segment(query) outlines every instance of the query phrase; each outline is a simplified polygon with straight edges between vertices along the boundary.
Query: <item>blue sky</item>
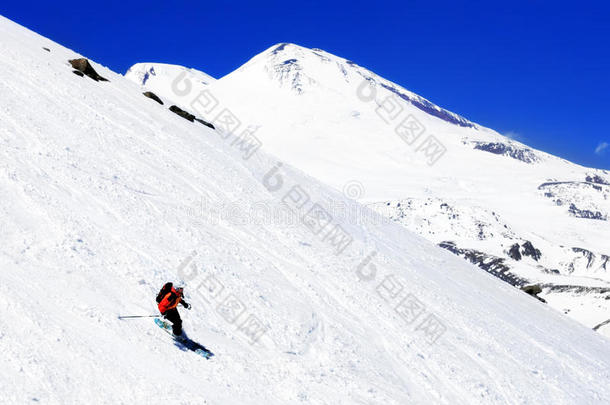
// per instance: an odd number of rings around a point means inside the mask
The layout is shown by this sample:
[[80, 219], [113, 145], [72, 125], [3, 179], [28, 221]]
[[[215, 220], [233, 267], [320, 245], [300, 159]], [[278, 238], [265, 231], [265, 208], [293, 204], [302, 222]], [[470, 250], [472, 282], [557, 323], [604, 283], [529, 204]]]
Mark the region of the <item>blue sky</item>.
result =
[[291, 42], [308, 47], [317, 47], [354, 61], [448, 109], [535, 147], [587, 166], [610, 169], [610, 76], [610, 6], [600, 2], [514, 2], [399, 1], [287, 1], [227, 2], [183, 1], [36, 1], [2, 2], [0, 13], [121, 73], [134, 63], [143, 61], [174, 63], [197, 68], [218, 78], [227, 74], [261, 51], [278, 42]]

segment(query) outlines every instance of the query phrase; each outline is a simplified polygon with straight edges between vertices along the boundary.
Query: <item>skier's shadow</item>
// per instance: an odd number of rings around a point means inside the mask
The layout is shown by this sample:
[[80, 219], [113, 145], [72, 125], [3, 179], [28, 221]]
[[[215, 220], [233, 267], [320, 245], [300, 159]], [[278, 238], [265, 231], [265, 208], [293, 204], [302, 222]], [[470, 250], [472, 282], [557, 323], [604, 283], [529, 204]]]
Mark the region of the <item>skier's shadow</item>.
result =
[[184, 331], [180, 337], [174, 337], [174, 345], [183, 351], [195, 351], [199, 349], [205, 350], [206, 351], [210, 351], [199, 343], [190, 339]]

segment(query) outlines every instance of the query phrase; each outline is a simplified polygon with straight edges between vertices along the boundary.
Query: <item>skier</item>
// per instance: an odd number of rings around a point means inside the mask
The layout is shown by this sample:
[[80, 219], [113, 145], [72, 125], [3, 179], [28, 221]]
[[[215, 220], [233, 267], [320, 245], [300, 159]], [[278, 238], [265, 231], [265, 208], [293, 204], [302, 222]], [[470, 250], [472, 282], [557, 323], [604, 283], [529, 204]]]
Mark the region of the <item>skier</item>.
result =
[[158, 308], [163, 317], [172, 323], [173, 334], [178, 337], [182, 335], [182, 321], [179, 313], [177, 309], [179, 303], [189, 310], [191, 309], [191, 305], [184, 301], [183, 296], [183, 287], [174, 288], [172, 283], [168, 281], [162, 288], [157, 296], [156, 300], [158, 304]]

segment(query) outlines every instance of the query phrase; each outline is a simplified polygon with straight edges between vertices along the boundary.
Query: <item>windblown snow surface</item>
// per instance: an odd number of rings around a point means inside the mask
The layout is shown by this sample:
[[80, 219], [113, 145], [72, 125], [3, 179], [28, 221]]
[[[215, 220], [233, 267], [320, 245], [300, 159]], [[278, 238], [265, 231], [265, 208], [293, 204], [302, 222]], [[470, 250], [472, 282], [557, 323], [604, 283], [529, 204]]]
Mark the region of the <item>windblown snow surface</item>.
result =
[[[142, 95], [139, 86], [93, 62], [94, 68], [110, 82], [98, 82], [74, 74], [67, 61], [80, 55], [0, 17], [0, 308], [0, 403], [90, 404], [343, 404], [476, 403], [589, 404], [610, 402], [610, 351], [607, 339], [566, 317], [397, 224], [389, 223], [308, 176], [260, 150], [247, 160], [239, 144], [198, 123], [190, 123]], [[155, 294], [165, 280], [184, 281], [192, 311], [182, 311], [187, 334], [217, 353], [210, 361], [179, 349], [150, 319], [118, 320], [118, 315], [155, 314]], [[257, 222], [243, 207], [258, 203], [265, 213], [305, 213], [336, 202], [369, 214], [364, 222], [351, 215], [326, 223], [324, 216], [264, 216]], [[327, 232], [339, 224], [352, 241], [343, 246]], [[267, 330], [257, 339], [243, 327], [260, 323]], [[408, 312], [399, 302], [411, 303]]]

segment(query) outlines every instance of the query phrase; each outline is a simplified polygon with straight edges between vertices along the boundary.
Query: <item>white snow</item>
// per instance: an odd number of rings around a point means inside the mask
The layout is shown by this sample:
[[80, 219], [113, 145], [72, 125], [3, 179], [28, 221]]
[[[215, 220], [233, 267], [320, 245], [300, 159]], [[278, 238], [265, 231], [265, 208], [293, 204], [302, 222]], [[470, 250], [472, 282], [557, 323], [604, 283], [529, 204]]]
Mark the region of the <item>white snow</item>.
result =
[[187, 68], [177, 65], [158, 63], [137, 63], [126, 72], [125, 77], [145, 88], [146, 90], [154, 92], [159, 96], [169, 94], [175, 94], [170, 99], [175, 98], [177, 92], [190, 90], [185, 87], [180, 87], [173, 89], [171, 85], [175, 78], [180, 78], [182, 83], [188, 82], [193, 83], [199, 88], [204, 88], [208, 85], [216, 80], [211, 76], [203, 72], [191, 68]]
[[[287, 212], [280, 200], [296, 185], [311, 198], [303, 209], [340, 203], [352, 212], [363, 212], [361, 206], [286, 163], [280, 168], [281, 185], [268, 175], [278, 159], [260, 150], [247, 161], [236, 143], [197, 123], [189, 123], [141, 94], [141, 87], [98, 64], [93, 66], [109, 83], [74, 75], [67, 61], [79, 55], [0, 17], [0, 286], [1, 402], [13, 403], [76, 404], [84, 403], [279, 404], [533, 403], [538, 404], [607, 403], [610, 399], [610, 351], [607, 339], [403, 228], [365, 211], [374, 220], [360, 225], [352, 213], [331, 222], [342, 226], [353, 240], [340, 254], [325, 236], [328, 228], [315, 234], [301, 223], [269, 218], [256, 222], [247, 216], [255, 203], [272, 213]], [[166, 280], [184, 281], [193, 311], [182, 311], [187, 333], [217, 354], [210, 362], [178, 349], [150, 319], [118, 321], [117, 315], [155, 314], [155, 294]], [[422, 315], [409, 325], [394, 309], [408, 293], [426, 307]], [[436, 315], [446, 330], [432, 345], [418, 324], [429, 315]], [[268, 329], [254, 345], [239, 327], [252, 314]], [[390, 280], [402, 283], [402, 293], [387, 301], [378, 293]], [[229, 299], [240, 316], [231, 324], [218, 308]], [[378, 271], [375, 280], [362, 281], [355, 270], [370, 272], [373, 264]], [[213, 282], [223, 284], [212, 293], [199, 285]], [[189, 254], [192, 259], [181, 272], [177, 268]], [[382, 191], [365, 183], [372, 196]], [[366, 266], [363, 261], [372, 252], [378, 252]], [[297, 127], [285, 135], [298, 138]]]
[[[544, 294], [560, 294], [562, 305], [555, 306], [555, 298], [548, 301], [558, 310], [591, 327], [610, 318], [610, 185], [586, 183], [587, 176], [599, 176], [610, 184], [610, 174], [601, 170], [585, 168], [529, 147], [442, 109], [419, 96], [351, 62], [321, 50], [304, 48], [293, 44], [278, 44], [254, 57], [237, 70], [208, 85], [177, 75], [167, 75], [161, 95], [215, 123], [223, 117], [217, 115], [221, 108], [208, 112], [200, 100], [215, 99], [241, 121], [240, 129], [250, 127], [263, 145], [263, 149], [325, 183], [370, 206], [433, 242], [453, 241], [463, 248], [469, 248], [507, 259], [514, 273], [533, 283], [557, 285], [558, 280], [575, 288], [597, 286], [606, 292], [558, 293], [555, 289]], [[543, 253], [540, 260], [509, 261], [507, 252], [513, 244], [529, 241]], [[478, 142], [504, 144], [522, 152], [532, 163], [475, 149]], [[432, 139], [438, 140], [446, 150], [431, 166], [426, 151]], [[418, 123], [421, 129], [402, 139], [396, 131], [404, 119], [409, 124]], [[571, 206], [605, 216], [607, 220], [578, 218], [569, 212]], [[588, 250], [595, 256], [591, 263], [573, 248]], [[451, 123], [417, 107], [417, 102], [436, 114], [442, 111]], [[413, 209], [396, 208], [398, 202], [413, 201]], [[449, 217], [442, 203], [449, 205], [457, 216]], [[395, 95], [388, 89], [395, 89], [411, 102]], [[388, 113], [382, 107], [395, 108]]]

